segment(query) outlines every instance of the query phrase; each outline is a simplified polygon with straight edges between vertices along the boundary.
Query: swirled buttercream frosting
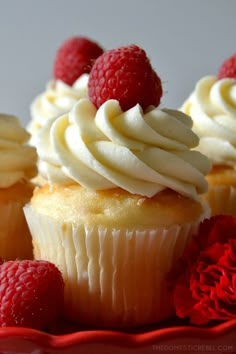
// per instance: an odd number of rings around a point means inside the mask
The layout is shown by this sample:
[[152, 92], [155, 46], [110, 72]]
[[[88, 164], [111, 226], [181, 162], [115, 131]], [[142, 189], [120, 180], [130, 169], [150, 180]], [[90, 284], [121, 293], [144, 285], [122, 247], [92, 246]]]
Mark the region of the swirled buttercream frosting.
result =
[[53, 80], [49, 81], [44, 92], [37, 96], [33, 101], [30, 107], [31, 116], [31, 120], [27, 126], [27, 130], [33, 135], [44, 125], [47, 120], [60, 115], [69, 111], [73, 106], [80, 98], [84, 98], [88, 97], [88, 91], [87, 87], [88, 83], [88, 74], [83, 74], [76, 80], [72, 86], [67, 85], [67, 84], [60, 80]]
[[169, 188], [185, 196], [198, 200], [198, 195], [205, 192], [207, 188], [207, 183], [204, 177], [208, 173], [210, 166], [209, 160], [199, 152], [192, 149], [198, 144], [199, 140], [197, 136], [192, 130], [192, 120], [187, 116], [178, 110], [161, 109], [150, 107], [145, 113], [138, 104], [126, 111], [122, 111], [118, 101], [114, 100], [108, 100], [97, 110], [93, 104], [87, 99], [81, 99], [74, 106], [72, 110], [68, 113], [49, 121], [39, 132], [36, 144], [40, 159], [39, 166], [40, 173], [52, 184], [69, 183], [77, 183], [84, 187], [96, 190], [110, 189], [119, 187], [133, 194], [151, 197], [164, 189]]
[[36, 164], [37, 158], [36, 149], [27, 145], [30, 135], [21, 125], [17, 117], [9, 115], [4, 114], [0, 114], [0, 188], [7, 188], [11, 186], [21, 180], [26, 179], [33, 178], [36, 174]]
[[207, 156], [214, 165], [224, 165], [236, 168], [236, 80], [232, 78], [224, 78], [219, 80], [214, 76], [205, 76], [196, 85], [194, 90], [181, 108], [183, 112], [191, 117], [193, 121], [193, 129], [200, 138], [200, 141], [197, 149]]

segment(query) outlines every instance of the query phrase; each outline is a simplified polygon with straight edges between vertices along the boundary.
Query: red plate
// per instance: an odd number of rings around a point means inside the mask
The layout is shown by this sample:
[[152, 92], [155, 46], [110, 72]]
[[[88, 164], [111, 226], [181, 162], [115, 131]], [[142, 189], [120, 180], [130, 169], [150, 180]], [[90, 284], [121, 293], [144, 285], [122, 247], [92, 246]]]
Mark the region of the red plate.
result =
[[167, 324], [163, 327], [152, 326], [130, 332], [126, 332], [109, 330], [100, 330], [79, 328], [67, 323], [58, 323], [56, 327], [51, 329], [49, 333], [39, 331], [27, 328], [20, 328], [12, 327], [0, 328], [0, 353], [3, 354], [56, 354], [112, 354], [150, 354], [161, 353], [165, 354], [182, 353], [212, 354], [231, 353], [236, 353], [236, 320], [215, 324], [207, 328], [201, 328], [175, 322], [171, 324]]

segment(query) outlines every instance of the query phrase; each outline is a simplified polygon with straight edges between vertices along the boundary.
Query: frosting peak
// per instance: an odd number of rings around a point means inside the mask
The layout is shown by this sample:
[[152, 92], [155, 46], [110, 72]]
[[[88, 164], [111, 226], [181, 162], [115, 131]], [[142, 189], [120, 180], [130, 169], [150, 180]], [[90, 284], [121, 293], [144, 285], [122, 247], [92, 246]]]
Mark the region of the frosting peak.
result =
[[87, 99], [80, 99], [70, 112], [48, 122], [38, 134], [37, 147], [40, 160], [39, 168], [42, 175], [49, 179], [49, 183], [78, 183], [87, 188], [97, 190], [114, 188], [119, 187], [131, 193], [151, 197], [167, 187], [179, 193], [197, 200], [199, 193], [204, 193], [208, 187], [204, 175], [209, 172], [210, 166], [208, 159], [200, 153], [191, 149], [197, 145], [199, 139], [191, 130], [192, 121], [184, 113], [173, 110], [151, 108], [144, 113], [139, 104], [126, 111], [122, 111], [117, 100], [108, 100], [97, 110], [93, 104]]
[[186, 114], [191, 116], [193, 120], [193, 129], [200, 138], [200, 142], [197, 149], [210, 158], [213, 164], [227, 165], [236, 168], [236, 80], [232, 78], [228, 78], [218, 79], [214, 76], [205, 76], [196, 85], [195, 89], [189, 97], [184, 103], [181, 109]]
[[19, 120], [14, 116], [4, 114], [0, 114], [0, 188], [7, 188], [19, 181], [23, 179], [33, 178], [36, 174], [36, 162], [37, 158], [36, 149], [27, 145], [27, 143], [30, 137], [29, 133], [21, 126]]
[[88, 74], [83, 74], [76, 80], [72, 86], [67, 85], [67, 84], [60, 80], [53, 80], [49, 81], [44, 92], [37, 96], [33, 101], [30, 108], [31, 112], [31, 120], [28, 125], [27, 130], [33, 135], [45, 124], [47, 120], [60, 115], [69, 111], [73, 106], [79, 99], [84, 98], [88, 96]]

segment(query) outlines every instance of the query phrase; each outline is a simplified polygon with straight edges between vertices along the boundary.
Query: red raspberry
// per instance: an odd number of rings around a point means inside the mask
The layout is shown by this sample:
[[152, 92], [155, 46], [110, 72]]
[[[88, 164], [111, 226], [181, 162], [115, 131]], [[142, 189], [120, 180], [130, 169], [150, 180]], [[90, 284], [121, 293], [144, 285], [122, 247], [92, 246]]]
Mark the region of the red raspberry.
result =
[[3, 263], [0, 267], [0, 326], [21, 326], [39, 329], [43, 329], [59, 316], [63, 308], [64, 294], [64, 284], [61, 273], [55, 265], [47, 261], [35, 260], [25, 260], [21, 261], [8, 261]]
[[232, 78], [236, 79], [236, 53], [229, 58], [224, 61], [220, 68], [218, 72], [218, 79], [227, 78]]
[[88, 85], [89, 98], [98, 109], [106, 100], [113, 99], [118, 100], [122, 109], [127, 110], [135, 105], [139, 103], [143, 109], [147, 108], [150, 105], [158, 106], [162, 95], [162, 87], [161, 80], [153, 69], [147, 56], [143, 49], [135, 45], [129, 45], [131, 46], [122, 47], [104, 52], [95, 62], [90, 73]]
[[103, 49], [96, 43], [87, 38], [83, 37], [73, 37], [66, 40], [58, 49], [54, 63], [54, 67], [53, 70], [55, 79], [59, 79], [63, 81], [69, 85], [72, 85], [81, 75], [85, 73], [89, 73], [96, 58], [103, 53]]

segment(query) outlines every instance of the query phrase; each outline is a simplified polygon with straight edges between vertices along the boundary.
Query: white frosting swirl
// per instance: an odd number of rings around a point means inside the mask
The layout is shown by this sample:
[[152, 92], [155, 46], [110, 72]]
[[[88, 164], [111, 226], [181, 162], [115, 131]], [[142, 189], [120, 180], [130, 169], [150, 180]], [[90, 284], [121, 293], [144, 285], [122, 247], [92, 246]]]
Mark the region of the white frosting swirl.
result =
[[40, 159], [39, 169], [41, 174], [52, 183], [78, 183], [84, 187], [99, 190], [119, 187], [131, 193], [151, 197], [166, 188], [170, 188], [186, 196], [197, 199], [199, 193], [204, 193], [207, 188], [207, 183], [204, 177], [208, 172], [210, 168], [209, 160], [200, 153], [190, 149], [198, 145], [198, 137], [191, 131], [192, 121], [180, 111], [152, 108], [144, 113], [138, 104], [124, 113], [121, 109], [117, 100], [108, 100], [97, 111], [93, 104], [87, 99], [79, 100], [70, 112], [48, 122], [41, 130], [38, 135], [37, 148]]
[[230, 166], [236, 169], [236, 80], [232, 78], [226, 78], [219, 80], [214, 76], [205, 76], [196, 85], [195, 90], [185, 102], [181, 108], [182, 111], [193, 119], [193, 129], [200, 138], [200, 142], [197, 149], [209, 157], [213, 164], [224, 165]]
[[83, 74], [76, 80], [72, 86], [67, 85], [67, 84], [60, 80], [53, 80], [49, 81], [46, 87], [45, 91], [35, 98], [30, 107], [31, 115], [31, 120], [27, 126], [27, 130], [34, 136], [40, 128], [44, 125], [46, 121], [69, 111], [77, 101], [81, 98], [88, 98], [88, 74]]
[[0, 114], [0, 188], [7, 188], [11, 186], [21, 180], [31, 178], [36, 175], [36, 164], [37, 156], [35, 148], [31, 147], [26, 144], [30, 137], [29, 133], [21, 126], [19, 120], [14, 116], [4, 114]]

